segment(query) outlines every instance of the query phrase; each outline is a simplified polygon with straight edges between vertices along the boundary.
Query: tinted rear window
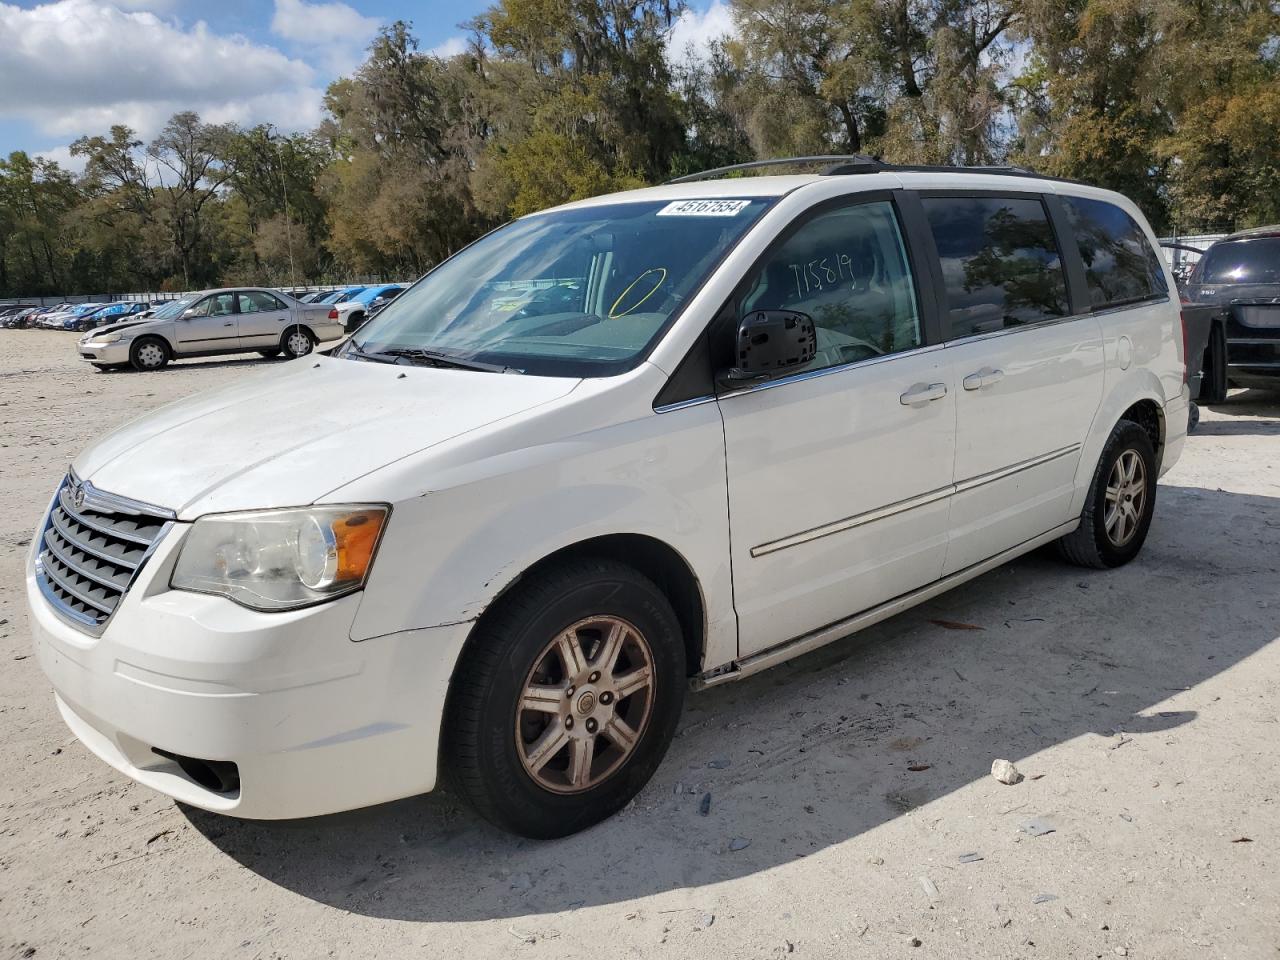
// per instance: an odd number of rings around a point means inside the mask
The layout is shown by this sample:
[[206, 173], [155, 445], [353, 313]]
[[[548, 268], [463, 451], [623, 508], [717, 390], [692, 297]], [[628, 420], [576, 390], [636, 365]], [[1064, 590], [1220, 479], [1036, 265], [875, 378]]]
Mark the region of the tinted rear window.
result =
[[1219, 242], [1210, 247], [1200, 263], [1198, 281], [1202, 283], [1235, 284], [1256, 283], [1264, 284], [1280, 283], [1280, 237], [1264, 237], [1253, 239]]
[[1068, 313], [1065, 277], [1051, 226], [1044, 205], [1038, 198], [992, 197], [930, 197], [922, 200], [942, 264], [953, 339], [1064, 316]]
[[1167, 295], [1167, 285], [1159, 256], [1136, 221], [1120, 207], [1105, 201], [1074, 197], [1063, 197], [1064, 203], [1085, 268], [1091, 308], [1103, 309]]

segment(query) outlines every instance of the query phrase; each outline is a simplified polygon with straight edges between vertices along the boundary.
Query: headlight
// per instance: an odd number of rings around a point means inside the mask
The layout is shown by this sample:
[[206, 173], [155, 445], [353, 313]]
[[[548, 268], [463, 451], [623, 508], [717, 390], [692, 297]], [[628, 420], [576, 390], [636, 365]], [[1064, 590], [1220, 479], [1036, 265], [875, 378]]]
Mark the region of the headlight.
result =
[[360, 589], [365, 583], [390, 509], [383, 505], [345, 505], [212, 515], [197, 520], [184, 542], [169, 584], [175, 589], [223, 595], [244, 606], [267, 612], [311, 605]]
[[123, 339], [123, 334], [118, 332], [97, 336], [91, 334], [85, 338], [84, 342], [92, 342], [96, 344], [105, 345], [118, 342]]

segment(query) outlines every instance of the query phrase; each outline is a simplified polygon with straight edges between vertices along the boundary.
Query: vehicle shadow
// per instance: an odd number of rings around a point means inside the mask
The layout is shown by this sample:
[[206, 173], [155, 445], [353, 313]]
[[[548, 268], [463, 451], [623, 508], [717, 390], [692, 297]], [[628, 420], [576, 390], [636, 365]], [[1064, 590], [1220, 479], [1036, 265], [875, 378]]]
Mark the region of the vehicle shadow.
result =
[[[712, 884], [776, 867], [846, 840], [988, 777], [994, 757], [1021, 762], [1050, 746], [1083, 737], [1108, 745], [1177, 727], [1196, 719], [1196, 711], [1162, 709], [1165, 700], [1237, 665], [1280, 635], [1280, 606], [1256, 602], [1273, 595], [1280, 555], [1280, 499], [1162, 485], [1151, 535], [1138, 561], [1114, 571], [1086, 571], [1061, 564], [1049, 551], [1039, 551], [876, 627], [755, 677], [689, 697], [678, 736], [657, 775], [631, 808], [586, 832], [556, 842], [532, 842], [509, 836], [483, 822], [455, 797], [444, 792], [333, 817], [278, 823], [239, 821], [184, 807], [189, 821], [222, 851], [263, 878], [312, 899], [363, 915], [410, 920], [475, 920], [553, 912]], [[735, 836], [751, 840], [746, 849], [729, 850]], [[709, 814], [699, 814], [706, 794], [711, 795]]]

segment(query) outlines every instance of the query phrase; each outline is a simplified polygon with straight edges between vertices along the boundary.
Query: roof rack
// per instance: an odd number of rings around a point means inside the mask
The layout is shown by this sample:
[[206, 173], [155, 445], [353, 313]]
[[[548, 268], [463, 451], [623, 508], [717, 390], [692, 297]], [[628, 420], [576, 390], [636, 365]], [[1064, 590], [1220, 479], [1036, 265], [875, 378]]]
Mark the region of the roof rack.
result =
[[870, 156], [858, 154], [849, 155], [823, 155], [775, 158], [724, 166], [686, 175], [666, 181], [671, 184], [685, 183], [718, 178], [727, 173], [778, 166], [826, 164], [823, 175], [830, 175], [838, 173], [869, 172], [886, 166], [881, 160]]
[[986, 174], [1031, 178], [1070, 183], [1081, 182], [1064, 178], [1041, 174], [1024, 167], [1008, 165], [964, 166], [893, 164], [872, 156], [854, 154], [850, 155], [827, 155], [775, 158], [720, 167], [668, 180], [670, 185], [718, 178], [733, 172], [782, 166], [826, 164], [819, 174], [825, 176], [837, 176], [884, 172], [932, 172]]

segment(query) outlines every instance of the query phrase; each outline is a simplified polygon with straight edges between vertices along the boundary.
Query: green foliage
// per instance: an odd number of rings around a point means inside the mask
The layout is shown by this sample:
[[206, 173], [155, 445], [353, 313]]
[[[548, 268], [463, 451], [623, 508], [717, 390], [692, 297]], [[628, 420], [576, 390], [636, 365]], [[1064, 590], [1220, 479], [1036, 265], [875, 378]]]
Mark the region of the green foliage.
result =
[[[421, 53], [409, 23], [393, 22], [371, 43], [365, 63], [326, 91], [327, 117], [315, 131], [284, 136], [268, 125], [245, 129], [204, 123], [192, 113], [178, 113], [151, 144], [123, 125], [79, 138], [70, 148], [85, 170], [76, 178], [52, 162], [17, 152], [0, 161], [0, 296], [188, 288], [224, 282], [292, 283], [417, 275], [502, 221], [558, 203], [765, 156], [861, 152], [910, 163], [1012, 163], [1121, 190], [1137, 201], [1158, 229], [1217, 230], [1280, 221], [1280, 7], [1268, 0], [729, 0], [737, 32], [694, 57], [666, 48], [684, 0], [498, 0], [470, 24], [474, 36], [466, 52], [445, 60]], [[1026, 277], [1028, 303], [1044, 300], [1037, 277]]]

